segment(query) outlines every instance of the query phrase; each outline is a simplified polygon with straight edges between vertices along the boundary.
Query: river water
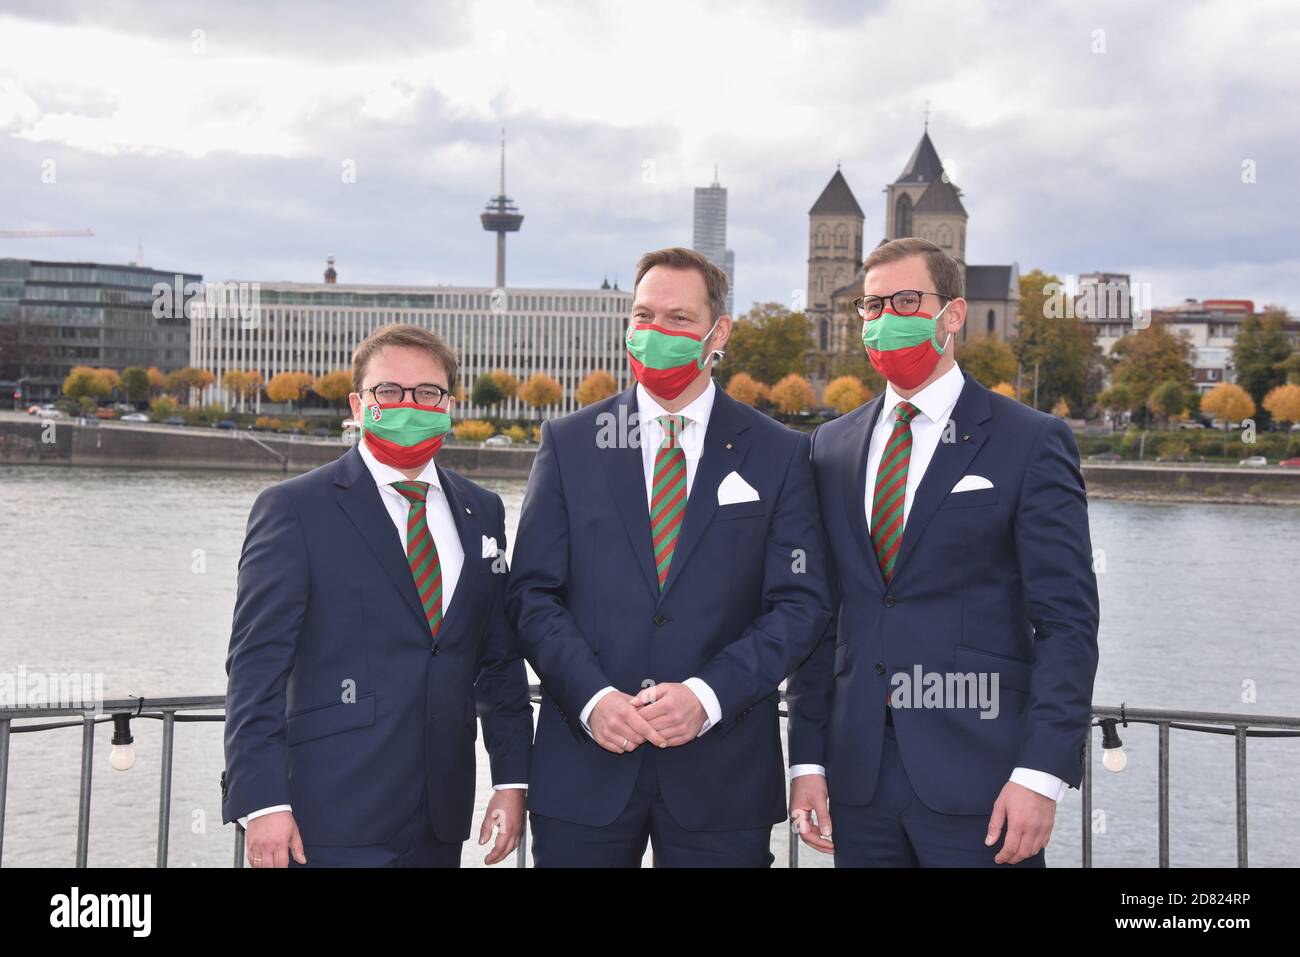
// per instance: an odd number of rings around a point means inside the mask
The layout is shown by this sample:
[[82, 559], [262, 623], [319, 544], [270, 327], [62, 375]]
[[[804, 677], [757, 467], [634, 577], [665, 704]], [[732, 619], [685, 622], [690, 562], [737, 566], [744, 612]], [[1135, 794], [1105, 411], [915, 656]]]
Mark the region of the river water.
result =
[[[222, 694], [238, 557], [249, 507], [260, 489], [282, 477], [274, 474], [173, 472], [0, 466], [0, 549], [7, 570], [0, 580], [0, 672], [102, 673], [105, 697]], [[1300, 614], [1300, 508], [1095, 501], [1090, 508], [1094, 548], [1100, 549], [1101, 661], [1094, 699], [1098, 704], [1300, 715]], [[71, 865], [74, 860], [81, 731], [72, 728], [13, 736], [3, 856], [5, 866]], [[1172, 863], [1176, 866], [1235, 865], [1233, 741], [1230, 737], [1174, 731], [1171, 752]], [[114, 772], [108, 765], [110, 729], [98, 727], [89, 857], [91, 865], [152, 866], [156, 845], [161, 722], [136, 720], [133, 724], [137, 761], [131, 772]], [[1156, 862], [1156, 732], [1137, 725], [1121, 730], [1130, 763], [1121, 775], [1100, 766], [1099, 736], [1094, 738], [1094, 864], [1102, 867], [1153, 866]], [[223, 761], [220, 723], [177, 724], [171, 827], [171, 866], [227, 866], [233, 857], [233, 829], [221, 825], [218, 780]], [[1249, 747], [1250, 849], [1252, 866], [1293, 866], [1300, 862], [1300, 738], [1252, 739]], [[1080, 794], [1072, 789], [1059, 806], [1048, 866], [1076, 866], [1080, 858]], [[511, 532], [517, 521], [524, 487], [521, 481], [483, 482], [503, 496]], [[776, 827], [772, 844], [778, 867], [786, 861], [786, 828]], [[478, 823], [489, 790], [485, 756], [481, 756]], [[800, 866], [826, 866], [829, 860], [804, 847]], [[471, 843], [462, 857], [466, 867], [480, 863], [484, 853]]]

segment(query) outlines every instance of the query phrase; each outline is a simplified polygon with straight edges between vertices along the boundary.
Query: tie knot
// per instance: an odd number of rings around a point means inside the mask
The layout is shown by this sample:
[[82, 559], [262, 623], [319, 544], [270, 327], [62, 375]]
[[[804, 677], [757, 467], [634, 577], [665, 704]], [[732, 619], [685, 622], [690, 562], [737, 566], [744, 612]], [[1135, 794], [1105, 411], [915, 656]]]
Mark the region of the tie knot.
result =
[[684, 415], [661, 415], [657, 419], [665, 433], [665, 446], [670, 447], [676, 447], [681, 434], [688, 421]]
[[399, 481], [392, 483], [392, 487], [412, 503], [421, 503], [425, 501], [429, 483], [421, 481]]
[[909, 402], [905, 400], [899, 402], [896, 408], [896, 420], [904, 423], [909, 423], [919, 412], [918, 408]]

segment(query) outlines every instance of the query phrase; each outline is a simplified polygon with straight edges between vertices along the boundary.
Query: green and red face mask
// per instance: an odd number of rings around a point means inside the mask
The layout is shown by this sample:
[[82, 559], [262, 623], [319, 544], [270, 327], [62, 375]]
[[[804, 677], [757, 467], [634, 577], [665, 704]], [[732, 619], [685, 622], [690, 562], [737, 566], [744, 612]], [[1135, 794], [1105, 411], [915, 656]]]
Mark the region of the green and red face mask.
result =
[[933, 316], [920, 312], [910, 315], [899, 315], [887, 309], [876, 318], [864, 322], [862, 337], [871, 365], [891, 383], [902, 389], [915, 389], [931, 374], [947, 348], [951, 333], [942, 345], [937, 338], [938, 320], [950, 303]]
[[636, 379], [653, 395], [671, 400], [679, 396], [709, 363], [704, 351], [704, 343], [712, 334], [717, 325], [717, 321], [703, 337], [684, 330], [668, 330], [648, 322], [636, 322], [629, 326], [626, 338], [626, 346], [632, 371]]
[[450, 414], [444, 409], [407, 402], [383, 405], [363, 406], [360, 418], [363, 439], [378, 461], [398, 469], [412, 469], [421, 467], [433, 458], [442, 445], [446, 433], [451, 429]]

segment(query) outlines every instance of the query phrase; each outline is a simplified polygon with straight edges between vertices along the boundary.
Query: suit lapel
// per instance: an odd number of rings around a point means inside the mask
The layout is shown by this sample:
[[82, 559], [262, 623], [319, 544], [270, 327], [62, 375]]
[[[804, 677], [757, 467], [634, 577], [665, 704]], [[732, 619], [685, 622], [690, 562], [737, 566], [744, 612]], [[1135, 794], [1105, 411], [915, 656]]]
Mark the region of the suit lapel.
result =
[[355, 446], [339, 459], [335, 475], [335, 484], [339, 490], [337, 500], [340, 507], [352, 522], [380, 565], [390, 577], [412, 611], [426, 630], [428, 626], [402, 543], [395, 532], [392, 520], [382, 501], [377, 487]]
[[952, 440], [939, 442], [917, 490], [904, 526], [903, 537], [896, 561], [893, 581], [897, 581], [903, 567], [937, 510], [956, 483], [964, 473], [988, 435], [982, 425], [990, 416], [987, 390], [966, 374], [966, 380], [950, 418]]
[[871, 541], [866, 512], [866, 487], [871, 437], [881, 412], [884, 392], [852, 414], [858, 419], [846, 430], [841, 438], [843, 462], [851, 466], [851, 485], [841, 496], [849, 528], [862, 551], [866, 561], [872, 570], [868, 575], [883, 589], [883, 577]]
[[717, 489], [723, 478], [743, 464], [748, 450], [748, 439], [744, 434], [748, 427], [738, 403], [715, 386], [716, 390], [709, 421], [678, 538], [660, 600], [670, 591], [718, 508]]
[[482, 517], [473, 515], [471, 499], [467, 490], [461, 484], [461, 479], [438, 466], [437, 469], [443, 493], [447, 499], [463, 551], [463, 560], [455, 591], [449, 604], [444, 607], [442, 629], [450, 627], [449, 622], [459, 621], [458, 617], [453, 618], [460, 609], [473, 604], [470, 596], [480, 585], [484, 574], [490, 573], [490, 569], [485, 570], [482, 554]]
[[631, 430], [632, 417], [637, 413], [634, 386], [620, 395], [609, 407], [608, 413], [615, 416], [615, 441], [605, 448], [597, 446], [596, 453], [603, 466], [617, 510], [648, 586], [657, 596], [660, 591], [653, 561], [653, 549], [641, 445], [625, 440]]

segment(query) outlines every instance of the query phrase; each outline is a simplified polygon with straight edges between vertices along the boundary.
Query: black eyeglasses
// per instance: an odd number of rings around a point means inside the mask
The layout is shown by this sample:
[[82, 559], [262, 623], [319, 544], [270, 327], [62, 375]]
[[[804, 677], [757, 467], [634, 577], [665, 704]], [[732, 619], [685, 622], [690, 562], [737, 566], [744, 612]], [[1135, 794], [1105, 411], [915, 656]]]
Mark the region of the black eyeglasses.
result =
[[885, 303], [890, 302], [892, 311], [899, 315], [912, 315], [920, 311], [923, 295], [932, 295], [943, 300], [950, 300], [954, 297], [915, 290], [900, 290], [889, 296], [864, 296], [852, 301], [860, 317], [865, 320], [873, 320], [881, 315]]
[[407, 388], [391, 382], [382, 382], [371, 388], [362, 389], [359, 394], [363, 395], [367, 392], [371, 392], [378, 402], [385, 404], [402, 403], [407, 393], [411, 393], [416, 404], [440, 407], [451, 394], [447, 389], [430, 383], [421, 384], [414, 387]]

